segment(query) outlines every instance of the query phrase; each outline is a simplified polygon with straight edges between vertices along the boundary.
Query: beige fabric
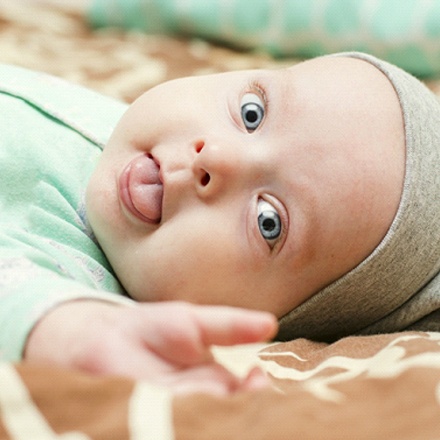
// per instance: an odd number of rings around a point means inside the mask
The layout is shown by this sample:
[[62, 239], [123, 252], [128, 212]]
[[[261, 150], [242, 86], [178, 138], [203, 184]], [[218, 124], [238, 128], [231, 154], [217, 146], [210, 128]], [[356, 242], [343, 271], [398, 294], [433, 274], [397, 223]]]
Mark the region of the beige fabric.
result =
[[278, 392], [265, 391], [240, 394], [228, 399], [222, 399], [206, 396], [177, 397], [174, 404], [174, 419], [176, 436], [179, 440], [276, 439], [355, 439], [359, 440], [386, 439], [412, 440], [438, 438], [440, 430], [439, 412], [440, 408], [440, 336], [436, 333], [399, 333], [401, 334], [346, 338], [332, 344], [318, 343], [302, 339], [272, 346], [259, 355], [266, 369], [272, 376]]
[[387, 234], [371, 255], [350, 272], [321, 291], [281, 319], [280, 339], [285, 340], [298, 337], [305, 337], [326, 341], [331, 341], [350, 334], [366, 334], [397, 331], [410, 327], [424, 329], [440, 330], [440, 322], [435, 315], [428, 316], [440, 308], [440, 206], [440, 104], [436, 96], [423, 84], [413, 77], [394, 66], [366, 54], [350, 53], [341, 55], [359, 58], [374, 65], [385, 74], [394, 86], [401, 104], [405, 126], [406, 152], [406, 166], [404, 186], [399, 209]]
[[169, 394], [159, 388], [117, 377], [100, 378], [66, 370], [28, 365], [0, 364], [0, 440], [111, 440], [135, 440], [139, 438], [187, 440], [284, 439], [358, 439], [421, 440], [438, 438], [440, 431], [440, 333], [404, 332], [393, 334], [344, 338], [332, 344], [320, 343], [302, 339], [268, 346], [251, 359], [250, 353], [255, 347], [242, 347], [231, 351], [241, 366], [240, 351], [244, 350], [244, 358], [263, 366], [272, 379], [274, 389], [240, 393], [226, 398], [201, 394], [169, 398]]

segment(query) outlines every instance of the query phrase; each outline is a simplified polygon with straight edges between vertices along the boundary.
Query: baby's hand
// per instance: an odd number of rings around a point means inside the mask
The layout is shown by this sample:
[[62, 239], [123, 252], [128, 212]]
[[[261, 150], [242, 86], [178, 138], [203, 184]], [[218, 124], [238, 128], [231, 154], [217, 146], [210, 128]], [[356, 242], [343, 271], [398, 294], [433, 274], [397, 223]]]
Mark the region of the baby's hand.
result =
[[50, 363], [101, 375], [114, 374], [145, 380], [170, 387], [174, 392], [195, 392], [202, 391], [219, 394], [226, 394], [236, 390], [257, 388], [268, 384], [263, 374], [254, 369], [245, 380], [240, 380], [214, 361], [209, 349], [211, 345], [230, 345], [265, 341], [275, 334], [277, 327], [275, 318], [270, 314], [226, 307], [201, 306], [178, 302], [137, 304], [131, 307], [90, 300], [79, 300], [60, 305], [43, 318], [30, 335], [25, 352], [25, 360]]

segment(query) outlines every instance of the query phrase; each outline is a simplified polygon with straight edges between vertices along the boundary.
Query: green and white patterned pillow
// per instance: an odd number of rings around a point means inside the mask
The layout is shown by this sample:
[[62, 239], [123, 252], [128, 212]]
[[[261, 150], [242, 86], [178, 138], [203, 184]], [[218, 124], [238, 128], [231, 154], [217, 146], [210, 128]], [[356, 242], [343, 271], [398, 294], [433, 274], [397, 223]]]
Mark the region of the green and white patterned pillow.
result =
[[414, 74], [423, 77], [440, 75], [440, 0], [94, 0], [89, 12], [89, 20], [95, 27], [112, 26], [142, 30], [149, 33], [163, 33], [194, 36], [227, 44], [238, 48], [266, 51], [275, 56], [311, 57], [328, 53], [351, 50], [367, 52], [394, 63]]

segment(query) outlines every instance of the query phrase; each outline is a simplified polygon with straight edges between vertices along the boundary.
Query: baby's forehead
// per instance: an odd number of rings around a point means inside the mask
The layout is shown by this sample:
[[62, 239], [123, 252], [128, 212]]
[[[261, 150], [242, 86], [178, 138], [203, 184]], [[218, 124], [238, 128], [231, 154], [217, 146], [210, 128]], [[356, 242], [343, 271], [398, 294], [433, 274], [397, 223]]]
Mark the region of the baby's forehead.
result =
[[344, 107], [348, 111], [357, 110], [361, 112], [372, 113], [383, 111], [393, 107], [392, 111], [402, 112], [398, 96], [392, 83], [388, 77], [374, 65], [363, 60], [346, 56], [326, 56], [300, 63], [286, 69], [286, 74], [280, 76], [283, 81], [291, 83], [290, 93], [286, 93], [286, 99], [292, 99], [297, 100], [301, 98], [310, 100], [309, 105], [314, 105], [316, 112], [328, 105], [334, 106], [335, 114]]

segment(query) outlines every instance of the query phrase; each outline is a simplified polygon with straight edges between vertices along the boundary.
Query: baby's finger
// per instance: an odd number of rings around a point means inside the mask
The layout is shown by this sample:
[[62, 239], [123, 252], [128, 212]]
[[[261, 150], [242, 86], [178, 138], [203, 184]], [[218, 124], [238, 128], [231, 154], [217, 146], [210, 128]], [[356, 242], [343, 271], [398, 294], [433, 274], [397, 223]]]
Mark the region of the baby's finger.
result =
[[231, 345], [266, 341], [275, 336], [278, 326], [276, 318], [270, 313], [258, 311], [252, 311], [243, 309], [219, 306], [217, 307], [211, 307], [195, 306], [194, 311], [194, 317], [197, 321], [198, 328], [202, 335], [203, 342], [206, 346], [213, 345]]
[[[277, 323], [275, 317], [269, 313], [252, 311], [228, 307], [201, 306], [173, 302], [158, 304], [145, 310], [150, 316], [145, 318], [144, 322], [148, 323], [144, 336], [145, 345], [169, 361], [185, 366], [205, 363], [212, 359], [209, 350], [210, 345], [230, 345], [264, 341], [275, 335], [277, 328]], [[167, 316], [167, 323], [165, 326], [162, 317]]]
[[[205, 393], [221, 396], [227, 395], [242, 389], [242, 385], [243, 381], [235, 376], [230, 372], [220, 365], [212, 364], [199, 366], [175, 372], [171, 374], [155, 378], [155, 383], [168, 387], [174, 392], [178, 394]], [[245, 386], [243, 389], [247, 389]]]
[[249, 372], [246, 377], [241, 384], [240, 389], [245, 390], [256, 390], [264, 388], [270, 388], [272, 383], [267, 375], [258, 367], [253, 367]]

